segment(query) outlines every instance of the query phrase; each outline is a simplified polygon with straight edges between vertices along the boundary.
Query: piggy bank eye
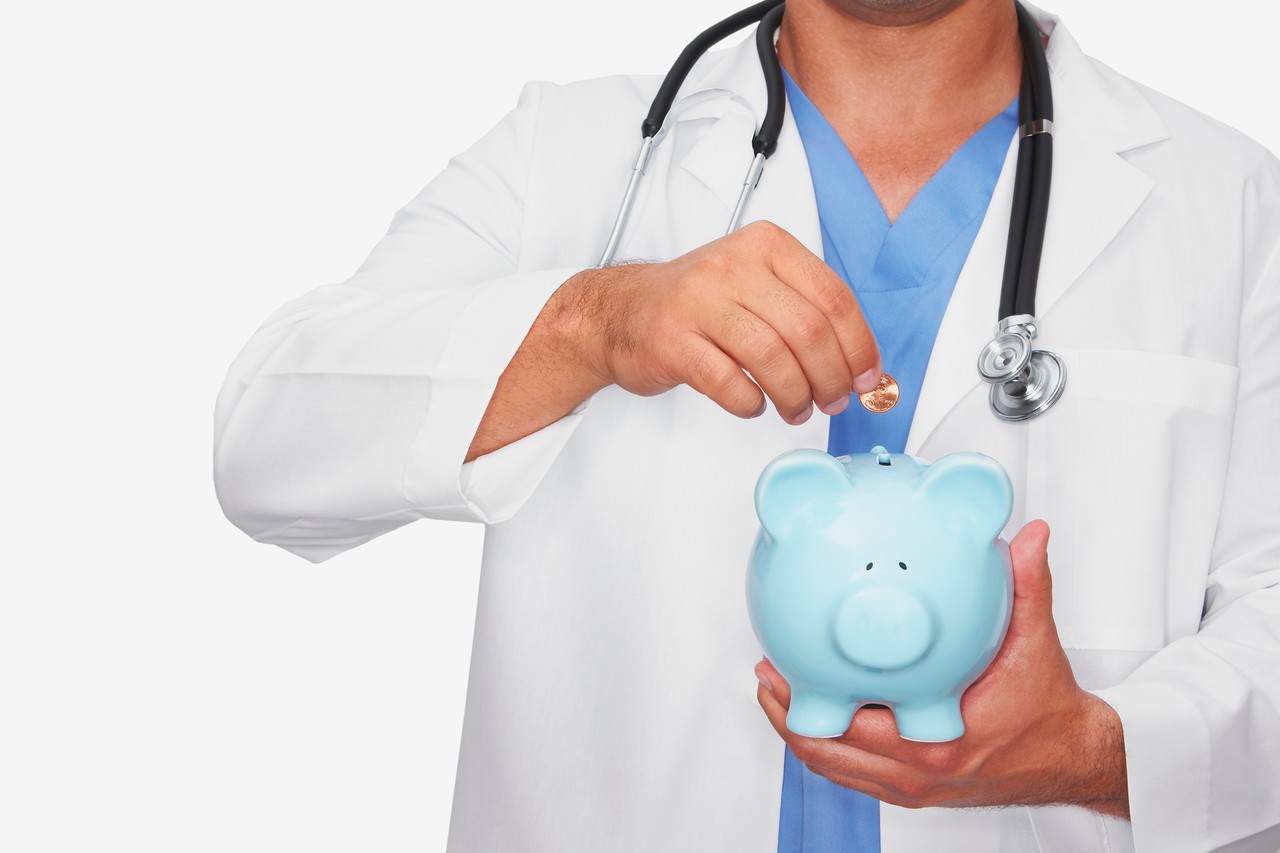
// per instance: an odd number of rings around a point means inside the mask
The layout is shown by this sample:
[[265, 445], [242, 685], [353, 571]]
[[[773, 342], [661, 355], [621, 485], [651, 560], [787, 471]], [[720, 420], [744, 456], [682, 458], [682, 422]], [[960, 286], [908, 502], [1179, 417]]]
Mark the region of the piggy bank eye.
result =
[[869, 562], [866, 566], [866, 570], [869, 571], [873, 568], [873, 563]]
[[899, 562], [898, 564], [901, 569], [905, 571], [908, 567], [907, 566], [904, 562]]

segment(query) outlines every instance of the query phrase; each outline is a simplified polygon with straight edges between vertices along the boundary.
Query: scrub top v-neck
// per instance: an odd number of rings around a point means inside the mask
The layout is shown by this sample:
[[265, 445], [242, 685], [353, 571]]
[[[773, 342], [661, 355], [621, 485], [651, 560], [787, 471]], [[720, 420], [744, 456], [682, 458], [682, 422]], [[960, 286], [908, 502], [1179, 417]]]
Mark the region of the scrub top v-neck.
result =
[[[1017, 126], [1017, 99], [969, 138], [913, 197], [892, 224], [862, 170], [836, 131], [784, 70], [787, 99], [804, 145], [814, 185], [826, 263], [852, 288], [880, 349], [882, 367], [900, 383], [900, 401], [886, 413], [874, 414], [862, 407], [855, 396], [846, 411], [830, 418], [828, 452], [835, 456], [866, 452], [877, 444], [897, 453], [903, 452], [925, 372], [943, 314], [988, 207]], [[879, 802], [870, 796], [837, 785], [810, 771], [786, 748], [779, 825], [778, 853], [879, 853]]]

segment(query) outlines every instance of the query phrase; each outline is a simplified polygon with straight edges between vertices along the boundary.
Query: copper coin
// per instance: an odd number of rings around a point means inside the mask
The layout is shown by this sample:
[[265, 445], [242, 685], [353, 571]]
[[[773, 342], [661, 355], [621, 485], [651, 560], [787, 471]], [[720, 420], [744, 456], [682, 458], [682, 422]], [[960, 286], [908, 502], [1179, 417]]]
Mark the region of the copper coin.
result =
[[884, 413], [894, 407], [900, 398], [900, 387], [894, 378], [886, 372], [882, 372], [880, 380], [876, 388], [868, 392], [859, 394], [859, 399], [864, 408], [874, 413]]

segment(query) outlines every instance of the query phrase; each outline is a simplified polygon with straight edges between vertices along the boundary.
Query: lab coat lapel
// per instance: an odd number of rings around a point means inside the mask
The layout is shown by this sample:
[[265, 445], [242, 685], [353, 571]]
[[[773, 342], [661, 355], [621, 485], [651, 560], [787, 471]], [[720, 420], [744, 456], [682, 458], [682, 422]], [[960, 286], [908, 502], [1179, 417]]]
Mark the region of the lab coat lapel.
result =
[[[1053, 307], [1125, 226], [1153, 188], [1155, 180], [1120, 156], [1122, 152], [1168, 137], [1167, 129], [1133, 85], [1117, 76], [1106, 78], [1083, 56], [1074, 40], [1056, 18], [1032, 9], [1042, 31], [1050, 34], [1048, 53], [1055, 104], [1053, 177], [1045, 243], [1036, 298], [1037, 317], [1043, 322], [1037, 346], [1052, 349], [1054, 336]], [[1014, 180], [1016, 140], [1011, 146], [986, 215], [939, 328], [906, 447], [908, 453], [917, 452], [954, 407], [982, 383], [976, 369], [977, 354], [995, 331]]]
[[[699, 181], [716, 201], [713, 209], [722, 233], [733, 210], [754, 155], [750, 143], [767, 109], [767, 97], [752, 32], [748, 37], [719, 57], [699, 78], [688, 83], [689, 93], [674, 103], [669, 122], [677, 133], [682, 124], [713, 118], [715, 123], [675, 163], [678, 169]], [[776, 152], [767, 159], [761, 179], [744, 212], [743, 223], [766, 219], [789, 232], [820, 257], [822, 246], [815, 196], [802, 140], [790, 111], [786, 110]], [[672, 211], [674, 219], [689, 213]]]
[[744, 222], [755, 220], [768, 220], [781, 227], [796, 238], [818, 257], [824, 256], [816, 199], [806, 153], [793, 116], [788, 109], [780, 132], [777, 150], [766, 162], [765, 170], [745, 212]]

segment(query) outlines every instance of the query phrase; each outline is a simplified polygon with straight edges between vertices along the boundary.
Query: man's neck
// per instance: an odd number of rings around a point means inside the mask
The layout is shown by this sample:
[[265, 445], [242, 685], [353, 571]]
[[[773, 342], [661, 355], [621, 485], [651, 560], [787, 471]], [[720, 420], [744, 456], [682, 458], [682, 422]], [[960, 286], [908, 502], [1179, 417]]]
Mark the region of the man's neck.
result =
[[936, 3], [931, 12], [919, 3], [897, 20], [882, 5], [864, 9], [863, 0], [789, 0], [779, 34], [778, 53], [783, 66], [830, 122], [862, 166], [892, 221], [915, 193], [965, 140], [1005, 107], [1018, 94], [1022, 59], [1013, 0], [964, 0]]

